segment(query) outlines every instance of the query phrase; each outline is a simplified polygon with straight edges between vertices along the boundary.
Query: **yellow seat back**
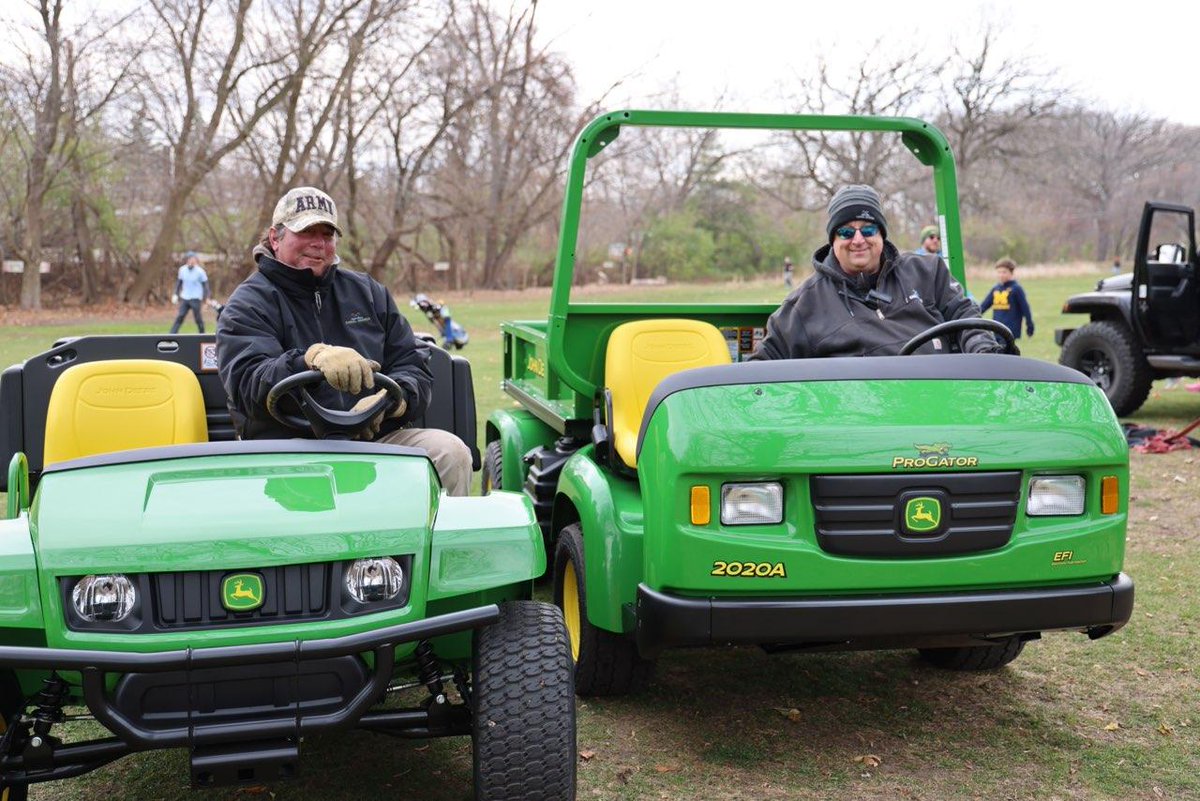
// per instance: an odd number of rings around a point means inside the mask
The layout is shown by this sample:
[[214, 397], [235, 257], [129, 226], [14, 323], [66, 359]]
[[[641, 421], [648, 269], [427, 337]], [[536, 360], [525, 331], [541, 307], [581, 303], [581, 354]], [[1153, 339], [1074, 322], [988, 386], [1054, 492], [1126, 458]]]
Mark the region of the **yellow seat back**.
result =
[[729, 364], [731, 360], [728, 345], [719, 330], [710, 323], [686, 319], [656, 319], [624, 323], [613, 330], [607, 346], [605, 368], [605, 384], [611, 393], [612, 403], [611, 425], [614, 449], [627, 466], [636, 467], [637, 437], [648, 401], [657, 384], [669, 375], [691, 368]]
[[132, 449], [186, 443], [208, 442], [204, 402], [198, 379], [190, 369], [173, 362], [131, 359], [82, 363], [67, 368], [54, 385], [47, 410], [44, 450], [44, 465], [86, 456]]

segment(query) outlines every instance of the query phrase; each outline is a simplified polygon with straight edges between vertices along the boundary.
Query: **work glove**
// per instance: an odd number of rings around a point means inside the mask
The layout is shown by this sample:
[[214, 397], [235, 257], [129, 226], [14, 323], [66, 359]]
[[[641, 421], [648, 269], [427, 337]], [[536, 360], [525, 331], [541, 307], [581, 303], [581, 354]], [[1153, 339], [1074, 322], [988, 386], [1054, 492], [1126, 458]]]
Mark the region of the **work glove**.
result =
[[373, 373], [380, 368], [380, 363], [367, 359], [351, 348], [317, 343], [308, 348], [304, 355], [304, 362], [309, 368], [321, 371], [326, 381], [337, 390], [357, 395], [364, 387], [370, 389], [374, 387]]
[[171, 303], [173, 304], [177, 304], [179, 300], [179, 298], [177, 294], [173, 294], [171, 297]]
[[[381, 412], [372, 419], [363, 431], [359, 433], [358, 438], [363, 439], [373, 439], [378, 435], [385, 417], [398, 417], [404, 414], [407, 408], [407, 399], [401, 398], [397, 406], [390, 412]], [[360, 412], [370, 407], [386, 394], [387, 390], [382, 389], [377, 392], [362, 398], [351, 408], [351, 412]]]
[[1032, 337], [1034, 334], [1034, 326], [1032, 322], [1029, 322], [1026, 329], [1027, 336]]

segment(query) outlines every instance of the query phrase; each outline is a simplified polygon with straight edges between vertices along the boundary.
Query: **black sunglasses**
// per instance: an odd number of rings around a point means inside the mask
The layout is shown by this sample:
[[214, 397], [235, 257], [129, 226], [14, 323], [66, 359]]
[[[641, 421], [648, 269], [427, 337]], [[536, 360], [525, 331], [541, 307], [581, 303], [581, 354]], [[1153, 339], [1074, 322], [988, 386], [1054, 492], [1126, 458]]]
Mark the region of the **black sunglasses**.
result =
[[861, 233], [865, 239], [876, 235], [879, 231], [879, 226], [872, 224], [868, 224], [856, 229], [850, 226], [845, 226], [837, 228], [834, 233], [839, 238], [845, 240], [852, 240], [856, 233]]

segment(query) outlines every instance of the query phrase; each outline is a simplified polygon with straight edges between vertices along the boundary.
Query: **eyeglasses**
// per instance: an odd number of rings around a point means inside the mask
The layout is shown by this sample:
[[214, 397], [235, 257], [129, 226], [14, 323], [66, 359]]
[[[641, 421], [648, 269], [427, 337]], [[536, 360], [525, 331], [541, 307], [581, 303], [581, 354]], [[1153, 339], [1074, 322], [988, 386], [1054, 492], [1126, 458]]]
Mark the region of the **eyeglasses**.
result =
[[852, 240], [856, 233], [861, 233], [865, 239], [875, 236], [879, 231], [879, 226], [872, 224], [867, 224], [860, 228], [856, 228], [848, 226], [839, 227], [834, 232], [837, 237], [844, 240]]
[[931, 234], [926, 237], [926, 239], [936, 239], [940, 241], [940, 235], [936, 234]]

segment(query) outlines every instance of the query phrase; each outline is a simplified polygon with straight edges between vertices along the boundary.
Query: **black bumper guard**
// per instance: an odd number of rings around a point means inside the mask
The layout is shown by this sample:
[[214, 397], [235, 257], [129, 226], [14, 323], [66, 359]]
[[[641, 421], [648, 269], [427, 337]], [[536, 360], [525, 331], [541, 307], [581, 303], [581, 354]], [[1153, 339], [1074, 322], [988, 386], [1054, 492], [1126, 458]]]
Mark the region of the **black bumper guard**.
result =
[[[53, 764], [30, 771], [22, 755], [4, 755], [0, 765], [0, 786], [28, 784], [79, 775], [132, 752], [177, 747], [194, 748], [241, 741], [296, 739], [312, 732], [356, 726], [377, 730], [395, 728], [408, 729], [408, 736], [436, 736], [462, 732], [442, 730], [426, 711], [379, 711], [377, 720], [366, 711], [385, 694], [394, 666], [397, 645], [489, 625], [499, 619], [499, 608], [494, 604], [330, 639], [240, 645], [150, 653], [115, 652], [0, 645], [0, 667], [18, 669], [80, 670], [84, 698], [94, 717], [118, 737], [59, 746], [54, 751]], [[140, 726], [116, 709], [105, 692], [106, 673], [147, 673], [314, 660], [358, 654], [372, 652], [375, 666], [369, 680], [341, 710], [304, 716], [297, 707], [296, 717], [259, 721], [248, 720], [150, 730]]]
[[804, 597], [690, 597], [656, 591], [641, 583], [638, 587], [636, 637], [640, 654], [651, 659], [668, 647], [725, 644], [818, 644], [872, 642], [910, 643], [917, 646], [953, 638], [984, 640], [990, 637], [1067, 629], [1085, 629], [1094, 640], [1123, 626], [1133, 613], [1134, 583], [1123, 572], [1109, 582], [1080, 586], [911, 594]]

